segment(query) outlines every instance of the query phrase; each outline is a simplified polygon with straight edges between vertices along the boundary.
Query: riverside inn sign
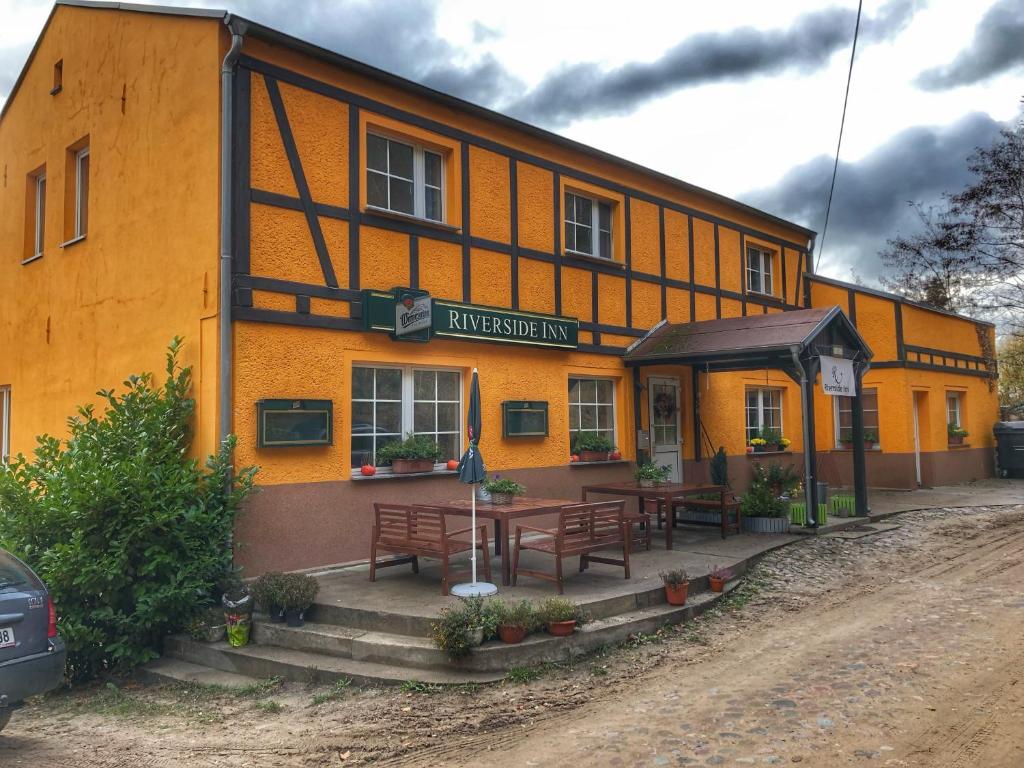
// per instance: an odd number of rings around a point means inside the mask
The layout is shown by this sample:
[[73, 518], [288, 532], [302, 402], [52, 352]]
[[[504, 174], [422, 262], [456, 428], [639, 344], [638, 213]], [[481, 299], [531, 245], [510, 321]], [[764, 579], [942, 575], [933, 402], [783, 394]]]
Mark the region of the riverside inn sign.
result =
[[366, 290], [362, 292], [364, 325], [369, 330], [387, 331], [395, 339], [425, 342], [434, 337], [495, 342], [575, 350], [578, 346], [578, 319], [468, 304], [432, 298], [424, 291], [396, 287], [390, 291]]

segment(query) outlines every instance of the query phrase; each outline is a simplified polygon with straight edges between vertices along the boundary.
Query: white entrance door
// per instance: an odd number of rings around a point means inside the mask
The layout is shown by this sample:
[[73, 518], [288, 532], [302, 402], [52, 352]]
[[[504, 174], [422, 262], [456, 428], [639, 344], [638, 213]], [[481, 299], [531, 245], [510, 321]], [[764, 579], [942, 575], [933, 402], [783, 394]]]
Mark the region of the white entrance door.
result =
[[921, 470], [921, 453], [920, 434], [919, 411], [919, 397], [917, 393], [912, 393], [913, 407], [912, 411], [913, 415], [913, 433], [914, 441], [915, 461], [916, 483], [920, 486], [922, 481]]
[[649, 377], [648, 384], [650, 412], [652, 461], [659, 466], [669, 465], [671, 481], [682, 482], [680, 401], [680, 387], [678, 379], [657, 377]]

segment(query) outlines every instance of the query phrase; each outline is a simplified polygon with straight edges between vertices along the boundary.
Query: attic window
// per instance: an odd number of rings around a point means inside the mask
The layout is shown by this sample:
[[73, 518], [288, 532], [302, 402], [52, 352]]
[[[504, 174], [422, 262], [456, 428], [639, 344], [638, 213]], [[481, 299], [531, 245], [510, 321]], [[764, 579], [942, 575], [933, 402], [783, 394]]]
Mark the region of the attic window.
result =
[[55, 95], [62, 90], [62, 76], [63, 60], [61, 59], [56, 62], [54, 66], [53, 79], [53, 87], [50, 93], [51, 95]]

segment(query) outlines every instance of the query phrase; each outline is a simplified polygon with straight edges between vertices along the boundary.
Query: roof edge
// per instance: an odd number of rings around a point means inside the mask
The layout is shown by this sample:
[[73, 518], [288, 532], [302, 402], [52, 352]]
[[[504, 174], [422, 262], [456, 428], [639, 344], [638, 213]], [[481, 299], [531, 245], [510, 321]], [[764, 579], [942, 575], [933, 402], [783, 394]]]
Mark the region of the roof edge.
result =
[[973, 323], [995, 328], [996, 324], [990, 321], [975, 318], [959, 313], [937, 307], [901, 296], [897, 294], [828, 277], [812, 273], [805, 273], [805, 278], [813, 280], [836, 287], [853, 290], [873, 296], [893, 301], [938, 314]]

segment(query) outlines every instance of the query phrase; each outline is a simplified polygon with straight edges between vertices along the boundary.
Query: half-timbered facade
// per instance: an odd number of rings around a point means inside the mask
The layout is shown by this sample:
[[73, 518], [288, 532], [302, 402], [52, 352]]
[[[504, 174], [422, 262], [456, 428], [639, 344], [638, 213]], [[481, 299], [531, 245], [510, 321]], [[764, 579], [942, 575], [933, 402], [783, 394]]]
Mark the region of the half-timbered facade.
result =
[[[698, 365], [646, 365], [635, 374], [623, 359], [627, 349], [664, 320], [675, 325], [838, 305], [874, 353], [863, 379], [864, 427], [876, 437], [865, 461], [870, 485], [904, 488], [989, 475], [995, 406], [992, 326], [812, 274], [813, 232], [732, 200], [385, 73], [231, 15], [72, 2], [58, 4], [0, 118], [0, 160], [4, 165], [0, 274], [8, 300], [0, 306], [0, 388], [5, 446], [27, 452], [36, 433], [57, 432], [75, 404], [134, 370], [157, 368], [161, 347], [179, 333], [197, 373], [197, 452], [208, 452], [227, 428], [239, 436], [238, 462], [259, 464], [261, 490], [240, 524], [241, 559], [252, 571], [316, 566], [365, 558], [372, 501], [446, 499], [456, 492], [441, 463], [431, 476], [398, 479], [381, 466], [371, 478], [361, 473], [383, 445], [410, 433], [431, 435], [451, 459], [460, 454], [469, 371], [478, 368], [484, 401], [483, 448], [490, 470], [513, 473], [534, 495], [574, 497], [588, 480], [629, 478], [639, 450], [687, 480], [706, 476], [709, 452], [725, 447], [734, 486], [742, 488], [750, 472], [749, 439], [775, 428], [793, 442], [768, 460], [799, 462], [804, 442], [800, 389], [782, 369], [702, 371]], [[812, 403], [817, 477], [833, 484], [852, 484], [852, 403], [819, 392]], [[623, 460], [595, 465], [572, 460], [575, 439], [589, 431], [610, 438]], [[78, 232], [69, 206], [80, 197], [81, 148], [88, 147], [88, 232]], [[427, 328], [404, 334], [401, 304], [423, 298], [431, 313]], [[946, 440], [951, 422], [971, 432], [964, 446]], [[542, 419], [544, 429], [510, 427], [514, 419]], [[47, 181], [43, 211], [37, 202], [40, 175]], [[49, 82], [60, 62], [64, 87]], [[119, 52], [112, 66], [101, 50]]]

